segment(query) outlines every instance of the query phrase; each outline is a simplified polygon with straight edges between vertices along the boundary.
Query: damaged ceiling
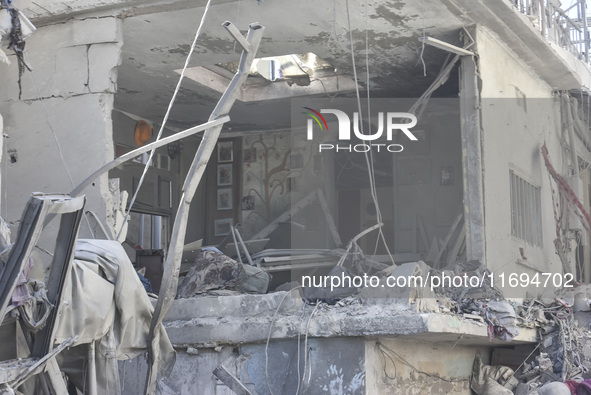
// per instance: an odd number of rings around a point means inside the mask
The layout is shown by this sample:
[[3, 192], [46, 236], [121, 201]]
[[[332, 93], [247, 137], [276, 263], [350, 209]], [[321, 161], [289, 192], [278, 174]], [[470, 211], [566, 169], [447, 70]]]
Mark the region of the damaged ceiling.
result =
[[[358, 76], [363, 96], [366, 83], [366, 25], [368, 50], [371, 97], [418, 97], [429, 85], [440, 70], [447, 55], [444, 51], [426, 46], [423, 51], [418, 39], [422, 34], [460, 45], [460, 33], [462, 25], [441, 2], [368, 1], [350, 3], [349, 7]], [[353, 76], [350, 49], [346, 2], [282, 1], [243, 0], [236, 2], [212, 2], [189, 67], [209, 67], [238, 60], [240, 50], [221, 25], [226, 20], [232, 21], [243, 33], [251, 22], [260, 22], [266, 29], [257, 57], [265, 57], [312, 52], [333, 65], [341, 81], [350, 81]], [[128, 11], [123, 23], [123, 48], [122, 63], [118, 70], [118, 91], [115, 101], [116, 109], [157, 122], [161, 122], [179, 77], [178, 70], [183, 68], [192, 41], [204, 11], [205, 0], [200, 7], [181, 9], [166, 7], [155, 12]], [[231, 130], [255, 130], [290, 127], [290, 99], [236, 102], [231, 114]], [[181, 129], [206, 121], [221, 94], [186, 77], [176, 100], [168, 125]], [[316, 89], [318, 97], [354, 95], [353, 84], [341, 84], [337, 81], [332, 93]], [[262, 85], [283, 84], [282, 92], [287, 96], [292, 88], [284, 81], [270, 82], [256, 76], [248, 78], [261, 79]], [[452, 79], [438, 94], [453, 96], [458, 90]], [[423, 75], [422, 53], [425, 64], [426, 76]]]

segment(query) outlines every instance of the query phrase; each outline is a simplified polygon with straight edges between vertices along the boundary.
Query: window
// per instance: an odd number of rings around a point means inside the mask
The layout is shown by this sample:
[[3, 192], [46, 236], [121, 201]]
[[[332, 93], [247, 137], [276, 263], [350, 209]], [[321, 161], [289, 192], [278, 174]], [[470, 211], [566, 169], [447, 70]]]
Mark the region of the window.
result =
[[511, 221], [511, 234], [530, 244], [537, 246], [542, 246], [541, 196], [540, 189], [517, 175], [511, 169], [510, 176]]

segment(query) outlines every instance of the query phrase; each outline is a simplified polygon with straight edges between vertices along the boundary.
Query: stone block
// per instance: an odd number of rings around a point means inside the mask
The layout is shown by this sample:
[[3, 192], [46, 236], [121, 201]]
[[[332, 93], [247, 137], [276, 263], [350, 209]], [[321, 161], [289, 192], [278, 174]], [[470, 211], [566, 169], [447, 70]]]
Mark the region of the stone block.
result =
[[213, 318], [230, 317], [251, 317], [263, 315], [267, 315], [272, 316], [281, 302], [279, 312], [284, 314], [299, 312], [303, 303], [297, 292], [294, 291], [283, 299], [286, 292], [278, 292], [262, 295], [250, 295], [244, 294], [232, 296], [201, 296], [184, 299], [178, 299], [174, 301], [165, 318], [165, 321], [188, 320], [195, 318], [204, 318], [209, 317]]

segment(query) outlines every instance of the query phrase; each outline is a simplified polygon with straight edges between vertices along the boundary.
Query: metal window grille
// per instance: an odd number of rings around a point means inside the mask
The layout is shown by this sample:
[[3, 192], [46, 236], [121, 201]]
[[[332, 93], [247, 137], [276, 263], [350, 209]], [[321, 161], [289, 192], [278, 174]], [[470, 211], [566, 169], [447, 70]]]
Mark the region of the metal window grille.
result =
[[510, 176], [511, 221], [511, 232], [513, 236], [517, 237], [526, 242], [536, 246], [542, 246], [541, 196], [540, 189], [517, 175], [511, 169]]

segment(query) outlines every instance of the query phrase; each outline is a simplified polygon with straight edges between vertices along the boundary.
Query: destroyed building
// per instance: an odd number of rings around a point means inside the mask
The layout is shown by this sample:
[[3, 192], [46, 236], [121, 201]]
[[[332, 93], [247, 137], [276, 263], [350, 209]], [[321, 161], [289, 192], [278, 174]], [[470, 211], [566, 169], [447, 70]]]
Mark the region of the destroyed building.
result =
[[[0, 233], [3, 238], [0, 311], [4, 315], [0, 390], [51, 391], [41, 385], [89, 393], [238, 394], [454, 394], [530, 393], [548, 382], [582, 387], [591, 376], [590, 289], [591, 275], [591, 84], [590, 45], [586, 1], [532, 0], [313, 1], [259, 0], [87, 0], [83, 1], [7, 0], [0, 2], [0, 130], [3, 136], [0, 175]], [[25, 325], [15, 298], [28, 282], [37, 297], [45, 280], [44, 325]], [[345, 276], [374, 277], [377, 284], [343, 284]], [[104, 308], [92, 303], [108, 293], [113, 295]], [[27, 367], [13, 362], [30, 356]]]

